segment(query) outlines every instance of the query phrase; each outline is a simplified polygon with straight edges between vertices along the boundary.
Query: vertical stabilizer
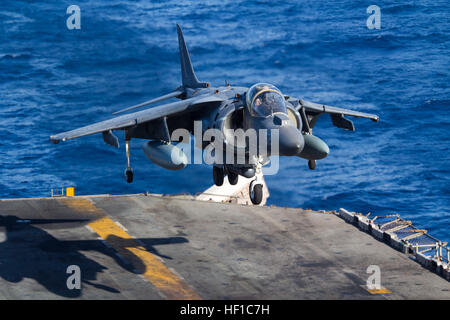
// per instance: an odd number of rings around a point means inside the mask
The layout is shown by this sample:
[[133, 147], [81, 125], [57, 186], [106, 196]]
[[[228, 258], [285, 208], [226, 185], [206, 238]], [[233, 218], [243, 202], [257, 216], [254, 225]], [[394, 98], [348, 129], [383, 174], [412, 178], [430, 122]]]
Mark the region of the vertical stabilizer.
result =
[[182, 76], [182, 83], [184, 88], [205, 88], [209, 86], [209, 84], [204, 82], [199, 82], [194, 72], [189, 53], [187, 49], [182, 31], [179, 25], [177, 23], [177, 29], [179, 45], [180, 57], [181, 68]]

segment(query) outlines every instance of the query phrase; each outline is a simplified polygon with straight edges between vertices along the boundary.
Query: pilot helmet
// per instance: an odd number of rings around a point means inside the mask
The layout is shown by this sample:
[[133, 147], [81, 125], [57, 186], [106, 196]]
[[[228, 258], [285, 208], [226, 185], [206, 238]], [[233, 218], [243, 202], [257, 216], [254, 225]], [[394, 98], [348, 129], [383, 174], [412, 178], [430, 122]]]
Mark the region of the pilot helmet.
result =
[[263, 116], [268, 115], [274, 111], [279, 111], [284, 112], [285, 106], [284, 99], [279, 89], [273, 85], [266, 83], [258, 83], [249, 88], [246, 95], [246, 104], [249, 110], [252, 115]]

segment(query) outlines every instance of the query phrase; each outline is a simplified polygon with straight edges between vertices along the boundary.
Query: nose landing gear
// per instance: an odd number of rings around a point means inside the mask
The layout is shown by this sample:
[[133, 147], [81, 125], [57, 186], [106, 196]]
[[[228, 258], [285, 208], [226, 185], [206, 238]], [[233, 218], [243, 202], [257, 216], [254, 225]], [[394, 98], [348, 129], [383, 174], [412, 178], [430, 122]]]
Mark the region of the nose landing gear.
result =
[[[254, 177], [254, 181], [253, 179], [248, 186], [249, 197], [253, 205], [259, 205], [263, 202], [264, 198], [264, 184], [262, 172], [262, 166], [268, 163], [267, 159], [260, 157], [256, 157], [252, 162], [251, 167], [244, 167], [245, 171], [241, 168], [231, 168], [226, 165], [217, 165], [217, 164], [213, 166], [213, 176], [214, 182], [216, 186], [222, 186], [224, 182], [224, 177], [226, 174], [230, 185], [237, 185], [239, 180], [239, 172], [247, 173], [247, 175], [241, 174], [246, 178], [250, 179], [250, 178]], [[230, 188], [224, 191], [226, 192], [230, 192], [235, 189]]]

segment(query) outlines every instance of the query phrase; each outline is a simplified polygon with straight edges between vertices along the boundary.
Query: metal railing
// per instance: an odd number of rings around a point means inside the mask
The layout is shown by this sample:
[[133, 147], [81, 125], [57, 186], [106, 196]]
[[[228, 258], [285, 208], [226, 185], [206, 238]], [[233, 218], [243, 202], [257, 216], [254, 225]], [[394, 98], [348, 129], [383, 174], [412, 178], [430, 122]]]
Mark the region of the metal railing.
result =
[[448, 264], [450, 263], [450, 250], [447, 246], [448, 242], [443, 242], [428, 234], [427, 230], [414, 227], [411, 222], [402, 218], [397, 214], [390, 214], [392, 215], [376, 216], [370, 220], [371, 223], [377, 225], [382, 231], [393, 234], [400, 240], [403, 242], [417, 253], [436, 259], [438, 261]]
[[51, 197], [62, 197], [66, 194], [64, 192], [65, 188], [63, 187], [59, 188], [51, 188]]
[[51, 197], [71, 197], [75, 195], [75, 188], [73, 187], [62, 187], [60, 188], [51, 188]]
[[450, 282], [450, 249], [447, 242], [443, 242], [428, 234], [427, 230], [416, 228], [411, 221], [403, 219], [397, 214], [392, 214], [370, 218], [370, 213], [365, 216], [359, 213], [351, 212], [341, 208], [339, 214], [344, 220], [355, 225], [360, 229], [371, 234], [376, 238], [401, 251], [415, 256], [416, 261], [426, 268], [430, 269], [442, 276]]

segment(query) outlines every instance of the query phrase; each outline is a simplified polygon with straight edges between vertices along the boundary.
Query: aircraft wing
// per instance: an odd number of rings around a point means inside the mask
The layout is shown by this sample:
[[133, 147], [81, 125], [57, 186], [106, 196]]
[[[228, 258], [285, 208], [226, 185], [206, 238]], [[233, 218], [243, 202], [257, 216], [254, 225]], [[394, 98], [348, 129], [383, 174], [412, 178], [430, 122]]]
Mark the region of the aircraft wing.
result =
[[313, 128], [317, 118], [317, 117], [324, 113], [330, 114], [332, 122], [336, 127], [348, 130], [354, 131], [355, 129], [352, 121], [344, 117], [349, 116], [372, 119], [370, 120], [374, 121], [378, 121], [379, 117], [376, 115], [357, 111], [325, 105], [299, 99], [298, 102], [298, 108], [299, 110], [303, 108], [305, 113], [310, 119], [309, 127]]
[[163, 117], [169, 117], [173, 115], [196, 110], [201, 105], [219, 103], [225, 100], [221, 97], [214, 95], [202, 95], [187, 99], [166, 104], [151, 108], [141, 111], [123, 115], [107, 120], [69, 131], [50, 136], [50, 140], [55, 144], [61, 141], [65, 141], [71, 139], [85, 136], [103, 132], [108, 132], [112, 130], [120, 130]]
[[335, 107], [316, 103], [307, 101], [301, 99], [299, 100], [300, 106], [304, 106], [306, 113], [325, 113], [341, 115], [346, 115], [356, 117], [367, 118], [373, 121], [377, 121], [380, 119], [377, 115], [366, 113]]

